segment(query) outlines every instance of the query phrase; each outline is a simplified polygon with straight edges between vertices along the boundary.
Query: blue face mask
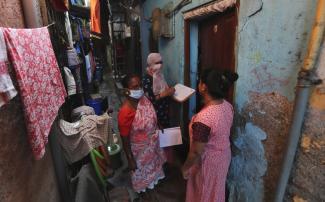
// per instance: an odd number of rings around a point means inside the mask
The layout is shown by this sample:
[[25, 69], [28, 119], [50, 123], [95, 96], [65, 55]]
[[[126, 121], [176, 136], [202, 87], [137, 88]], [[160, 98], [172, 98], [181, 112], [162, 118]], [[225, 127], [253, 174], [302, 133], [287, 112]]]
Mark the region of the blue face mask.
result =
[[138, 89], [140, 90], [129, 90], [130, 93], [129, 96], [135, 99], [140, 99], [144, 94], [144, 93], [143, 89]]

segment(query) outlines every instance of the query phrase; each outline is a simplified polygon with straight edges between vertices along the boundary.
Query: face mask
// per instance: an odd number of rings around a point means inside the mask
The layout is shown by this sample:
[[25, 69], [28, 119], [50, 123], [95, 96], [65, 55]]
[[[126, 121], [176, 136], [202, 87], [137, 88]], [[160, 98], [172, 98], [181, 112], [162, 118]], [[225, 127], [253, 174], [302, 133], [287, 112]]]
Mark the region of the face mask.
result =
[[144, 92], [141, 88], [140, 90], [128, 90], [130, 91], [130, 95], [129, 96], [135, 99], [139, 99], [143, 96]]

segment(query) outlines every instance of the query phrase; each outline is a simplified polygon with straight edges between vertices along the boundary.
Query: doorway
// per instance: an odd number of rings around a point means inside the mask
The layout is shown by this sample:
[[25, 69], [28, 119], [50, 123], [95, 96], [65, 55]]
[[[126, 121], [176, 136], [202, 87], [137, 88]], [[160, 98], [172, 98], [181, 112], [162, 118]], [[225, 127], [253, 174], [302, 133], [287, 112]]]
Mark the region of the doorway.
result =
[[[199, 82], [200, 74], [204, 69], [211, 68], [222, 71], [227, 70], [234, 72], [236, 61], [235, 55], [236, 33], [238, 21], [237, 7], [233, 7], [222, 13], [219, 13], [211, 16], [193, 20], [185, 21], [185, 78], [184, 80], [186, 85], [198, 90], [197, 87]], [[193, 115], [199, 111], [202, 107], [202, 97], [197, 93], [190, 100], [188, 106], [185, 107], [184, 112], [184, 121], [189, 121]], [[234, 89], [232, 88], [226, 98], [226, 100], [232, 103], [233, 99]]]

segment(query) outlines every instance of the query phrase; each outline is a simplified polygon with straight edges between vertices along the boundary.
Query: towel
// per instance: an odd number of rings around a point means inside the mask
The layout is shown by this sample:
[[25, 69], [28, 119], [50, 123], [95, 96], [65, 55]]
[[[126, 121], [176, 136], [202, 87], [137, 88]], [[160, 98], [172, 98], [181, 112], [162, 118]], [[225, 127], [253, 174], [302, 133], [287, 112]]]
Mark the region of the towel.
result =
[[106, 113], [100, 116], [94, 115], [86, 115], [82, 116], [80, 120], [72, 123], [62, 120], [59, 121], [59, 125], [61, 133], [58, 133], [58, 140], [62, 147], [66, 158], [69, 163], [73, 163], [83, 158], [88, 155], [91, 150], [99, 146], [106, 145], [108, 142], [108, 136], [111, 135], [112, 127], [112, 119]]

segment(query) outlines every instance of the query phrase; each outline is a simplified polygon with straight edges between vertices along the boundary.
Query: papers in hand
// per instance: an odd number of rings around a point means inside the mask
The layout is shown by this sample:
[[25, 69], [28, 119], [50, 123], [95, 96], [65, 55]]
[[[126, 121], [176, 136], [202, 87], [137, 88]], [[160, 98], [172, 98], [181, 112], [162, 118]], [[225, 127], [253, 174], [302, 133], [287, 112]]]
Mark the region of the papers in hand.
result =
[[186, 86], [185, 86], [181, 84], [176, 84], [175, 87], [175, 92], [173, 96], [174, 99], [179, 102], [183, 102], [187, 100], [189, 97], [195, 93], [195, 90]]
[[163, 133], [160, 129], [158, 132], [160, 144], [160, 147], [166, 147], [175, 145], [179, 145], [182, 144], [182, 137], [180, 127], [176, 127], [172, 128], [168, 128], [163, 130]]

